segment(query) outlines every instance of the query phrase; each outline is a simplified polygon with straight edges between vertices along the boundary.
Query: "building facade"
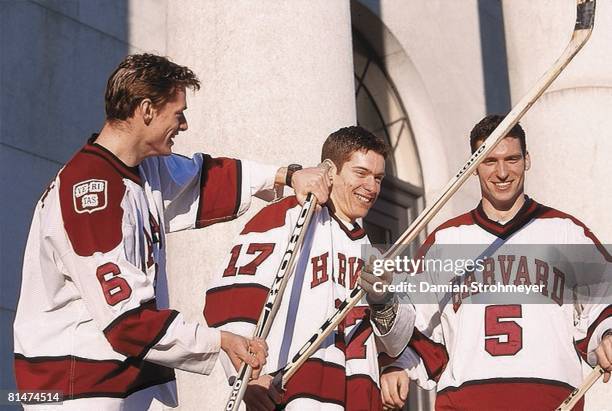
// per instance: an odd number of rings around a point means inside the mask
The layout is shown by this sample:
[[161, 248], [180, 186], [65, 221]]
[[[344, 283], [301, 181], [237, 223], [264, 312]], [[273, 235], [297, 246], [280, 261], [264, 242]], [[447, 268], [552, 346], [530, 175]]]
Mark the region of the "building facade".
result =
[[[293, 162], [316, 165], [325, 136], [343, 126], [358, 123], [385, 137], [393, 149], [381, 198], [365, 224], [375, 241], [393, 241], [428, 203], [435, 200], [441, 189], [469, 156], [468, 131], [484, 114], [508, 111], [551, 65], [569, 40], [575, 16], [575, 0], [433, 0], [425, 2], [390, 0], [285, 1], [161, 0], [96, 1], [60, 0], [0, 1], [0, 138], [3, 197], [0, 287], [0, 389], [12, 389], [12, 323], [19, 292], [22, 257], [34, 203], [61, 166], [104, 122], [103, 93], [107, 77], [119, 61], [128, 53], [155, 52], [192, 68], [202, 80], [202, 90], [188, 97], [189, 130], [178, 137], [175, 150], [186, 155], [199, 151], [283, 165]], [[612, 117], [608, 113], [612, 104], [612, 31], [612, 4], [601, 0], [597, 6], [595, 29], [589, 43], [522, 120], [533, 165], [527, 177], [527, 192], [539, 201], [579, 217], [606, 243], [612, 242], [612, 223], [604, 217], [612, 205], [612, 192], [605, 183], [612, 170]], [[234, 222], [168, 237], [171, 302], [193, 320], [201, 320], [204, 291], [240, 228], [254, 211]], [[183, 410], [198, 409], [202, 403], [221, 409], [226, 385], [220, 366], [208, 377], [179, 373], [179, 387]], [[474, 207], [480, 195], [474, 178], [460, 190], [429, 227]], [[600, 409], [612, 401], [611, 390], [600, 383], [589, 395], [589, 408]], [[413, 407], [428, 409], [432, 398], [412, 391]]]

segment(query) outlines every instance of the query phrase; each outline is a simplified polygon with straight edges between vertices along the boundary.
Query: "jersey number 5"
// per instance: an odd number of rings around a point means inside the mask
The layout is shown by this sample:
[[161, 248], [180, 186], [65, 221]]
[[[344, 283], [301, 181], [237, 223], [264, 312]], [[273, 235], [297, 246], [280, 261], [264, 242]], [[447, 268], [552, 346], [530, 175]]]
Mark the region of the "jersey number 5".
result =
[[[522, 305], [493, 305], [485, 307], [485, 349], [491, 356], [511, 356], [517, 354], [522, 348], [522, 327], [513, 321], [499, 321], [509, 318], [522, 318]], [[505, 337], [503, 342], [501, 336]]]
[[107, 263], [98, 267], [96, 271], [96, 276], [101, 285], [106, 301], [109, 305], [113, 306], [122, 301], [128, 299], [131, 295], [132, 291], [129, 285], [125, 279], [117, 276], [121, 273], [119, 267], [113, 263]]

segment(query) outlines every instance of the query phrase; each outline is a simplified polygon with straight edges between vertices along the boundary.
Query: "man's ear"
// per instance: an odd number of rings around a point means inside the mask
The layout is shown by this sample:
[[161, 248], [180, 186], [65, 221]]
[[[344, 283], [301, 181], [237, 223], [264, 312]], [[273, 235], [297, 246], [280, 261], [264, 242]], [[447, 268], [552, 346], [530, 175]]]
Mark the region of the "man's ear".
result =
[[529, 170], [531, 165], [531, 161], [529, 152], [527, 152], [525, 156], [525, 170]]
[[333, 161], [329, 159], [325, 159], [322, 164], [327, 168], [327, 173], [329, 178], [333, 185], [333, 178], [337, 175], [338, 171], [337, 167]]
[[153, 119], [155, 113], [155, 109], [151, 100], [145, 97], [139, 104], [137, 108], [136, 112], [140, 112], [144, 123], [148, 126]]

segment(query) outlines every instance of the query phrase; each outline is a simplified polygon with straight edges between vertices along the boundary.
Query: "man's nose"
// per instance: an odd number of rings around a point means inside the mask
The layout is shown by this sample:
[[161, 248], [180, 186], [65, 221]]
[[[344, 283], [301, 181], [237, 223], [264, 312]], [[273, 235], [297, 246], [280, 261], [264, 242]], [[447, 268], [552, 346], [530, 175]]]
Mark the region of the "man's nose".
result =
[[498, 178], [503, 179], [507, 178], [508, 176], [508, 168], [504, 161], [501, 161], [497, 163], [496, 172]]
[[184, 131], [186, 131], [188, 128], [188, 123], [184, 115], [183, 117], [182, 115], [181, 120], [179, 126], [179, 130]]

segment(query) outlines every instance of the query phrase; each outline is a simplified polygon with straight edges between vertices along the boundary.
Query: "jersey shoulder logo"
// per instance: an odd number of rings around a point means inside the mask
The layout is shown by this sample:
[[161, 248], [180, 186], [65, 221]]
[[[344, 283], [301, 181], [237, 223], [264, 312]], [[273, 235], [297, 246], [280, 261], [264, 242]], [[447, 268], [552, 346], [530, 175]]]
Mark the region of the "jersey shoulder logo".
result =
[[92, 179], [87, 180], [76, 183], [73, 187], [73, 202], [75, 211], [80, 214], [85, 213], [93, 213], [93, 212], [105, 209], [107, 205], [107, 180]]

